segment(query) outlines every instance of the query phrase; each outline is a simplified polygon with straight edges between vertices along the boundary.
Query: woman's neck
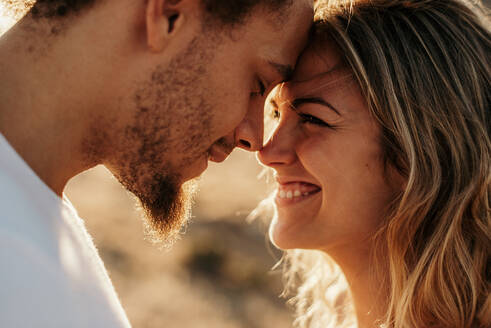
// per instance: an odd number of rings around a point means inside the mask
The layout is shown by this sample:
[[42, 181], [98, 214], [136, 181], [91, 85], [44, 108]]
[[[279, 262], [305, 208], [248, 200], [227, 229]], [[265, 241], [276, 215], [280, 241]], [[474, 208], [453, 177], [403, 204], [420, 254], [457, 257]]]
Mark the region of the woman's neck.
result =
[[365, 245], [359, 245], [354, 249], [350, 249], [344, 248], [338, 251], [329, 250], [328, 253], [338, 264], [341, 268], [345, 276], [348, 283], [354, 304], [358, 324], [358, 328], [372, 328], [377, 327], [384, 315], [387, 307], [388, 291], [388, 281], [384, 278], [388, 270], [382, 270], [379, 266], [380, 264], [374, 262], [374, 258], [371, 254], [373, 247]]

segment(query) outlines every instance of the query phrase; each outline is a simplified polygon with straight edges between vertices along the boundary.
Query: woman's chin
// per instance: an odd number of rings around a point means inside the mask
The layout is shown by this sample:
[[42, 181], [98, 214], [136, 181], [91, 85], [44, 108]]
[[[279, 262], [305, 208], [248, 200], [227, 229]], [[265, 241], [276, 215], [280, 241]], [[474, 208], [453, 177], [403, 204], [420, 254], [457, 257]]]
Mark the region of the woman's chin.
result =
[[321, 206], [321, 199], [318, 195], [315, 202], [308, 202], [310, 206], [301, 206], [301, 204], [295, 204], [284, 207], [277, 206], [275, 215], [269, 226], [269, 237], [272, 243], [278, 248], [283, 250], [303, 248], [304, 249], [312, 249], [316, 240], [319, 241], [319, 214]]
[[276, 218], [274, 218], [269, 227], [269, 236], [270, 240], [275, 247], [282, 250], [286, 250], [298, 248], [302, 248], [303, 243], [298, 240], [298, 238], [301, 235], [297, 233], [295, 234], [292, 228], [284, 224]]

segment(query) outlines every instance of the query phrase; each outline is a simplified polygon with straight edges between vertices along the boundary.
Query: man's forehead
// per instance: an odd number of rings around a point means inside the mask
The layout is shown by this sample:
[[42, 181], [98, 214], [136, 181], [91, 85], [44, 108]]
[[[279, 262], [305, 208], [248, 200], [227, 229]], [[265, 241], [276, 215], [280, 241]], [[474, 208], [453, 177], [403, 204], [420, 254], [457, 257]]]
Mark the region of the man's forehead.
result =
[[293, 75], [294, 70], [299, 53], [298, 45], [291, 44], [286, 42], [278, 42], [274, 43], [264, 43], [257, 48], [260, 61], [267, 65], [269, 70], [271, 70], [278, 78], [277, 82], [289, 80]]
[[274, 60], [272, 60], [267, 61], [267, 62], [271, 69], [280, 77], [280, 81], [286, 81], [290, 79], [293, 74], [294, 69], [293, 65], [286, 63], [286, 64], [273, 61]]
[[251, 22], [256, 22], [254, 30], [255, 38], [259, 41], [265, 42], [265, 48], [269, 48], [265, 53], [275, 54], [270, 59], [275, 59], [275, 57], [281, 56], [283, 52], [289, 48], [296, 48], [296, 58], [307, 42], [308, 33], [313, 23], [313, 9], [312, 1], [299, 0], [295, 0], [292, 5], [282, 10], [285, 14], [281, 15], [281, 9], [279, 13], [264, 11]]

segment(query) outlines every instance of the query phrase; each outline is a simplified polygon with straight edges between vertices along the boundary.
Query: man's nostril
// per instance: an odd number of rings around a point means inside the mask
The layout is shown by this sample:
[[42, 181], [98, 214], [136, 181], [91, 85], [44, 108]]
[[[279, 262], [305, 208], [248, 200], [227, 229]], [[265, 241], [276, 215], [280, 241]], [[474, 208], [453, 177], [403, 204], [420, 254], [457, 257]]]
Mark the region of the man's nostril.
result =
[[250, 142], [241, 139], [239, 142], [241, 146], [248, 148], [251, 148], [251, 146]]

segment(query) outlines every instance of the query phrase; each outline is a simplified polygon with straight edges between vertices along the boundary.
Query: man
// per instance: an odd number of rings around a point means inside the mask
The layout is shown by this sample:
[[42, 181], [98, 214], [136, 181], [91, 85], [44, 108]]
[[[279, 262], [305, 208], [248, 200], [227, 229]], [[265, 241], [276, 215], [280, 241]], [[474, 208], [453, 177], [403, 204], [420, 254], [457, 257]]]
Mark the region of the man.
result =
[[3, 210], [0, 216], [0, 327], [129, 327], [128, 322], [101, 261], [77, 214], [63, 195], [64, 186], [71, 177], [98, 164], [104, 164], [124, 186], [138, 198], [147, 215], [149, 225], [157, 238], [170, 239], [185, 222], [188, 210], [187, 193], [182, 184], [203, 173], [209, 160], [222, 162], [235, 146], [254, 151], [262, 147], [262, 110], [265, 95], [275, 84], [287, 78], [306, 40], [312, 16], [312, 4], [306, 0], [84, 0], [38, 0], [24, 18], [0, 38], [0, 205]]

